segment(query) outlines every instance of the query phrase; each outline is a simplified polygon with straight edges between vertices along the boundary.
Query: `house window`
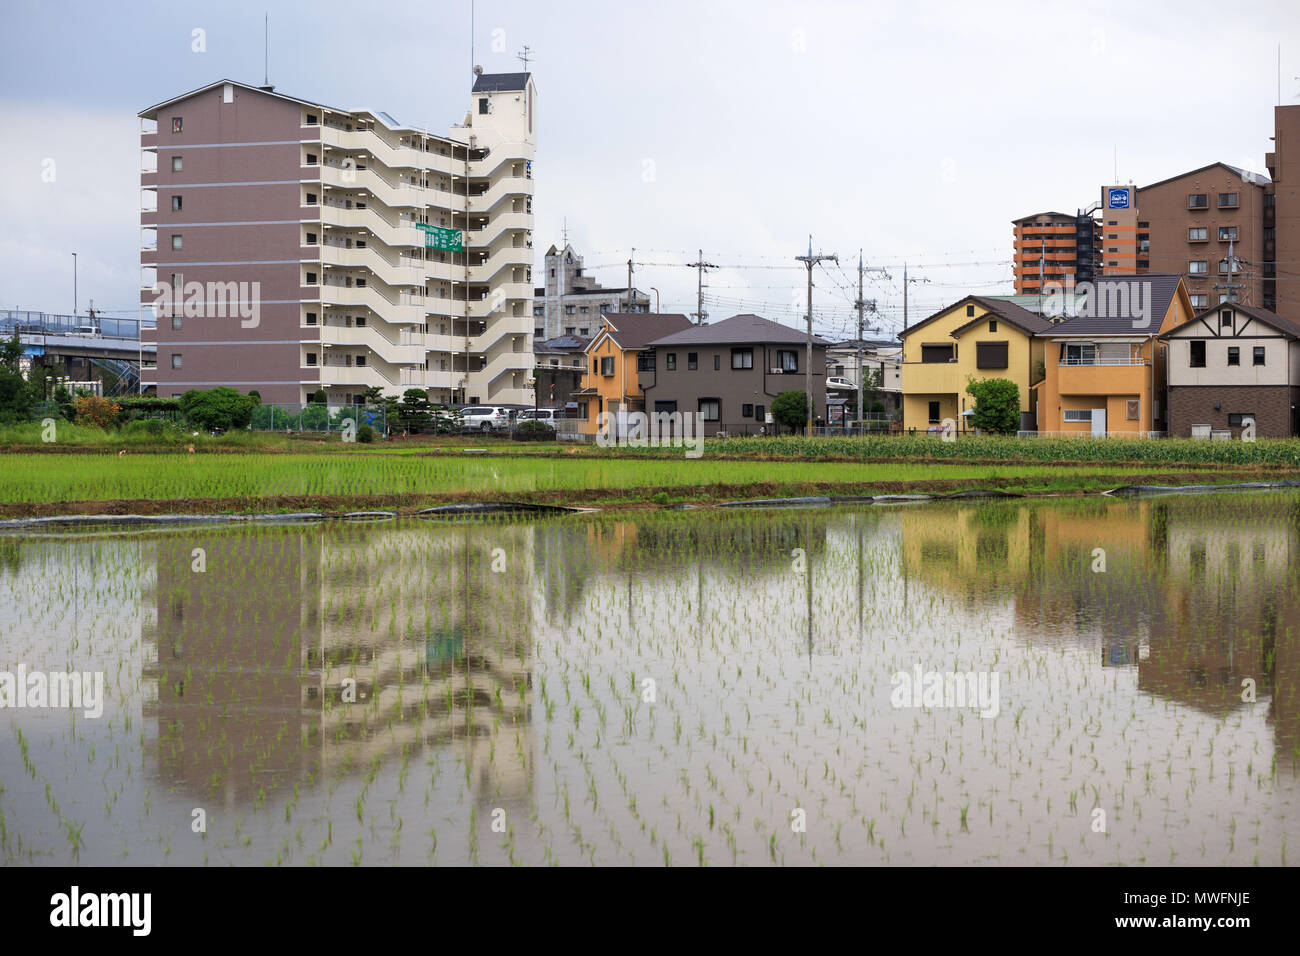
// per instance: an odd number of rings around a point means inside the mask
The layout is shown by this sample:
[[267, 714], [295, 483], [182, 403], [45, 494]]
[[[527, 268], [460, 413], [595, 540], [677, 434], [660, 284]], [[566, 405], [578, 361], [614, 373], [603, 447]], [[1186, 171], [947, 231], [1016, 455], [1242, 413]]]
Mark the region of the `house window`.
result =
[[745, 349], [732, 349], [731, 354], [731, 367], [733, 370], [742, 369], [753, 369], [753, 351], [750, 347]]
[[183, 132], [183, 119], [180, 117], [172, 117], [172, 133], [174, 134]]
[[1208, 270], [1208, 263], [1204, 260], [1193, 260], [1189, 262], [1189, 274], [1206, 274]]
[[977, 342], [976, 347], [977, 368], [984, 369], [1004, 369], [1008, 367], [1008, 342]]
[[798, 371], [798, 352], [793, 350], [778, 350], [776, 354], [777, 362], [777, 366], [785, 373], [794, 373]]
[[1188, 199], [1188, 208], [1193, 209], [1203, 209], [1208, 207], [1208, 198], [1207, 194], [1189, 194]]
[[1220, 226], [1218, 229], [1218, 237], [1219, 241], [1238, 240], [1238, 226]]
[[676, 371], [676, 353], [666, 353], [666, 371]]
[[1092, 409], [1063, 409], [1063, 421], [1070, 423], [1090, 423], [1092, 420]]
[[921, 344], [921, 363], [943, 363], [951, 361], [954, 357], [954, 346], [946, 344]]
[[1218, 193], [1218, 208], [1236, 208], [1239, 204], [1239, 194], [1234, 192], [1232, 193]]
[[317, 366], [317, 353], [313, 352], [306, 352], [306, 366]]
[[1190, 343], [1190, 367], [1195, 368], [1206, 368], [1206, 343], [1203, 341], [1194, 341]]
[[171, 198], [171, 208], [173, 212], [178, 212], [182, 210], [182, 195], [173, 195]]
[[[355, 320], [356, 327], [365, 327], [367, 323], [366, 317], [363, 315], [358, 315]], [[427, 332], [427, 326], [422, 330]]]
[[1220, 320], [1221, 328], [1231, 328], [1232, 324], [1232, 311], [1229, 309], [1223, 309], [1220, 314]]
[[1229, 427], [1243, 427], [1247, 421], [1255, 422], [1255, 413], [1230, 413], [1228, 416], [1228, 423]]
[[182, 369], [182, 353], [171, 353], [171, 367], [174, 369]]
[[766, 409], [764, 405], [756, 405], [755, 410], [754, 417], [757, 421], [764, 422], [766, 421]]
[[997, 333], [997, 320], [990, 320], [988, 323], [988, 331], [992, 333]]
[[599, 371], [599, 359], [593, 357], [592, 366], [592, 373], [595, 374]]
[[183, 170], [183, 157], [177, 155], [172, 157], [171, 166], [173, 172], [178, 172]]
[[1253, 347], [1253, 366], [1265, 366], [1265, 347], [1261, 346]]
[[489, 111], [489, 99], [485, 97], [481, 97], [478, 101], [478, 111], [480, 115], [486, 115]]
[[313, 312], [307, 312], [305, 321], [307, 326], [315, 326], [317, 323], [317, 313]]
[[719, 372], [720, 368], [720, 354], [715, 354], [713, 358], [714, 362], [714, 370]]
[[700, 398], [698, 405], [698, 409], [702, 419], [707, 422], [717, 422], [720, 418], [720, 400], [716, 398]]
[[173, 251], [178, 251], [182, 249], [182, 236], [179, 234], [173, 234], [171, 237], [171, 247]]
[[600, 359], [600, 369], [602, 376], [611, 377], [615, 374], [615, 359], [611, 356], [607, 356]]
[[688, 352], [688, 370], [698, 370], [698, 353], [692, 352]]
[[975, 306], [969, 303], [966, 307], [966, 313], [967, 317], [973, 317], [975, 314]]
[[754, 408], [753, 404], [742, 404], [742, 417], [747, 419], [753, 417]]
[[1126, 401], [1126, 420], [1131, 421], [1138, 421], [1140, 416], [1140, 400], [1136, 399], [1130, 399]]
[[1207, 227], [1189, 227], [1188, 234], [1188, 242], [1194, 242], [1207, 241], [1208, 237], [1208, 231]]
[[654, 371], [656, 366], [655, 353], [652, 351], [643, 351], [638, 353], [637, 362], [637, 371]]
[[931, 424], [940, 422], [940, 402], [931, 400], [928, 404], [928, 419]]
[[1229, 347], [1227, 350], [1227, 366], [1240, 366], [1240, 347]]

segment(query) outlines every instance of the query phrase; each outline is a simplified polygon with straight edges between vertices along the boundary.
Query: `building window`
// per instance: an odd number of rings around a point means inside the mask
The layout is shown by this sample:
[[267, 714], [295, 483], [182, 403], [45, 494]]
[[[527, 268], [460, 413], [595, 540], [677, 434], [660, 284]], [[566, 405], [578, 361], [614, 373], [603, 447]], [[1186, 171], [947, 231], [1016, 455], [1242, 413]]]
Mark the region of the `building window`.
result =
[[178, 315], [173, 315], [171, 318], [171, 328], [174, 330], [180, 330], [182, 327], [182, 318]]
[[1243, 427], [1247, 421], [1252, 423], [1256, 420], [1254, 413], [1230, 413], [1228, 416], [1228, 423], [1229, 427]]
[[713, 358], [714, 370], [719, 372], [720, 368], [720, 354], [715, 354]]
[[177, 172], [182, 171], [183, 167], [183, 157], [177, 155], [172, 157], [171, 163], [172, 171]]
[[306, 232], [306, 245], [317, 245], [317, 234], [312, 232]]
[[182, 195], [173, 195], [171, 198], [171, 208], [173, 212], [178, 212], [182, 210]]
[[179, 234], [172, 234], [171, 239], [171, 249], [174, 251], [178, 251], [182, 249], [182, 236]]
[[742, 418], [752, 418], [754, 409], [753, 404], [742, 404]]
[[676, 353], [666, 353], [666, 371], [676, 371]]
[[698, 408], [702, 419], [707, 422], [717, 422], [720, 418], [720, 400], [716, 398], [699, 398]]
[[565, 335], [572, 335], [576, 334], [576, 326], [565, 326]]
[[171, 367], [174, 369], [182, 369], [182, 353], [171, 353]]
[[974, 305], [968, 304], [966, 307], [966, 313], [967, 317], [973, 317], [975, 314], [975, 309]]
[[954, 346], [946, 344], [921, 344], [921, 363], [943, 363], [951, 361], [954, 357]]
[[1092, 409], [1063, 409], [1063, 421], [1070, 423], [1090, 423], [1092, 420]]
[[481, 97], [478, 101], [478, 111], [480, 115], [486, 115], [489, 111], [489, 99], [485, 97]]
[[1140, 416], [1140, 400], [1136, 399], [1130, 399], [1126, 401], [1126, 420], [1131, 421], [1138, 421]]
[[1189, 294], [1189, 298], [1194, 309], [1195, 308], [1205, 308], [1208, 304], [1208, 295], [1201, 293]]
[[1232, 324], [1232, 311], [1229, 309], [1223, 309], [1220, 314], [1220, 322], [1221, 328], [1231, 328]]
[[1206, 274], [1208, 270], [1208, 262], [1205, 260], [1193, 260], [1189, 262], [1189, 274]]
[[581, 327], [578, 334], [584, 337], [589, 336], [589, 328], [585, 327]]
[[931, 400], [928, 404], [928, 419], [929, 423], [934, 424], [940, 422], [940, 402]]
[[984, 369], [1006, 369], [1008, 365], [1008, 342], [976, 342], [976, 348], [977, 368]]
[[183, 274], [179, 273], [173, 273], [171, 276], [171, 283], [174, 291], [179, 294], [183, 288]]
[[988, 331], [992, 333], [997, 333], [997, 320], [990, 320], [988, 323]]
[[313, 352], [306, 352], [306, 365], [315, 367], [317, 364], [317, 353]]
[[655, 371], [656, 365], [655, 352], [647, 350], [638, 353], [637, 362], [637, 371]]
[[307, 326], [315, 326], [317, 323], [317, 313], [313, 312], [307, 312], [305, 321]]
[[534, 316], [539, 317], [544, 315], [544, 306], [534, 306]]
[[318, 125], [318, 119], [315, 114], [306, 114], [306, 125]]
[[358, 367], [362, 367], [366, 366], [366, 357], [363, 353], [356, 356], [355, 363]]
[[1265, 347], [1261, 346], [1253, 347], [1253, 366], [1265, 366]]
[[315, 285], [317, 281], [317, 273], [308, 271], [306, 274], [306, 285]]
[[1236, 208], [1239, 204], [1239, 194], [1234, 192], [1232, 193], [1218, 193], [1218, 208]]
[[731, 349], [731, 367], [733, 370], [753, 368], [753, 351], [750, 347], [745, 349]]
[[615, 374], [615, 359], [611, 356], [607, 356], [600, 359], [600, 368], [602, 376], [611, 377]]
[[698, 370], [698, 353], [692, 352], [688, 352], [688, 370]]
[[318, 164], [318, 159], [317, 154], [307, 153], [306, 156], [306, 165], [311, 166]]
[[172, 133], [174, 134], [183, 132], [183, 119], [180, 117], [172, 117]]
[[1208, 207], [1208, 198], [1207, 194], [1189, 194], [1188, 199], [1188, 209], [1204, 209]]
[[766, 409], [764, 405], [756, 405], [754, 416], [757, 421], [764, 422], [766, 421]]
[[1190, 368], [1206, 368], [1206, 343], [1203, 341], [1193, 341], [1189, 343], [1190, 345]]
[[589, 313], [589, 306], [584, 305], [580, 307], [580, 312], [585, 314]]
[[777, 366], [781, 369], [783, 373], [794, 373], [798, 372], [798, 352], [793, 350], [778, 350], [776, 354]]
[[600, 312], [603, 314], [607, 314], [612, 306], [608, 303], [602, 303], [600, 306]]
[[1237, 270], [1236, 264], [1231, 262], [1226, 256], [1218, 262], [1218, 271], [1220, 275], [1228, 274], [1230, 271], [1235, 273]]
[[567, 305], [565, 308], [565, 315], [575, 315], [575, 306], [571, 305]]
[[1229, 347], [1227, 350], [1227, 366], [1240, 366], [1240, 347]]
[[317, 205], [317, 194], [309, 192], [306, 195], [306, 205]]
[[1188, 234], [1188, 242], [1196, 242], [1207, 241], [1208, 237], [1208, 231], [1207, 227], [1189, 227]]
[[1220, 226], [1218, 229], [1218, 239], [1221, 241], [1238, 240], [1238, 226]]

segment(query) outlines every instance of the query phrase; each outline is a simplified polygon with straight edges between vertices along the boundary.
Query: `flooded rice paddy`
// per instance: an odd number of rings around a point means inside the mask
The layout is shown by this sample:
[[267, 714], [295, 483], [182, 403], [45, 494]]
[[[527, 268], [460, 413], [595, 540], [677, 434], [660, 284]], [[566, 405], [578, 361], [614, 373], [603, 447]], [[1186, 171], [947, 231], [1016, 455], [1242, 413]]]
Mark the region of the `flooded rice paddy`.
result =
[[[0, 709], [0, 854], [6, 864], [416, 864], [931, 865], [1284, 864], [1300, 850], [1300, 494], [1259, 492], [1154, 498], [944, 502], [834, 510], [687, 512], [486, 523], [420, 520], [0, 536], [0, 644], [5, 672], [103, 672], [103, 714], [52, 706]], [[977, 675], [995, 698], [980, 705], [903, 691], [899, 674]]]

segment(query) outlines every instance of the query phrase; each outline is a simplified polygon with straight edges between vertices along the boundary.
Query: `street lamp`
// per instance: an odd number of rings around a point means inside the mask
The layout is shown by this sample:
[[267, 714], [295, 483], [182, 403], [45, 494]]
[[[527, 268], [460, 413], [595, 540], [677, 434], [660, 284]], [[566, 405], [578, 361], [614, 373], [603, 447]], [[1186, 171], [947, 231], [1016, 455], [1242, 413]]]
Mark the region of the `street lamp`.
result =
[[71, 254], [74, 261], [74, 303], [73, 316], [75, 320], [77, 312], [78, 301], [77, 288], [77, 252], [72, 252]]

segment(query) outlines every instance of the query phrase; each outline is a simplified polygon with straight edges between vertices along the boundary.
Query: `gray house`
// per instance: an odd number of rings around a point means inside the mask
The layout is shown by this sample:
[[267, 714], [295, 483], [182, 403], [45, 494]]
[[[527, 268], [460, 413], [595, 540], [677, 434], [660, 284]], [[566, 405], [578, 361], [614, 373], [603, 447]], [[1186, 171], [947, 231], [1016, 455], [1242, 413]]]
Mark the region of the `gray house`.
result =
[[[714, 324], [697, 326], [651, 341], [638, 360], [638, 379], [644, 395], [646, 413], [697, 412], [702, 415], [704, 435], [773, 433], [776, 429], [770, 413], [771, 402], [783, 391], [806, 389], [807, 333], [752, 314], [740, 314]], [[812, 358], [814, 418], [826, 416], [826, 349], [829, 343], [814, 336]]]

